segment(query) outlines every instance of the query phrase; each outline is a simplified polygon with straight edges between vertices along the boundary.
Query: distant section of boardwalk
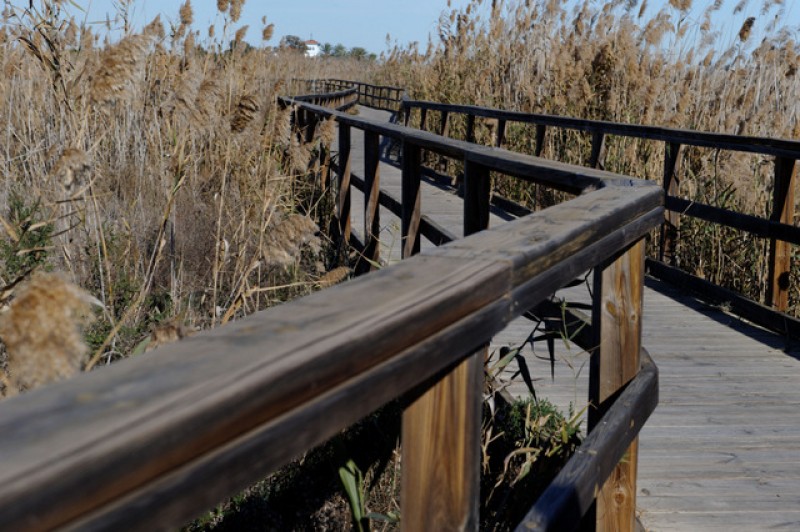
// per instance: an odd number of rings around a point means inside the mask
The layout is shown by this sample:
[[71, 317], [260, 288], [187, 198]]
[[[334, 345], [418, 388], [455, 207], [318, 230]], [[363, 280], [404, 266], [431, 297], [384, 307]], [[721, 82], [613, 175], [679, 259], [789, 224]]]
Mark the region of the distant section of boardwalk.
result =
[[[800, 530], [800, 348], [795, 345], [787, 349], [784, 339], [700, 302], [676, 288], [648, 278], [645, 293], [643, 343], [660, 369], [660, 404], [640, 435], [637, 505], [642, 523], [649, 530]], [[550, 353], [543, 341], [525, 345], [522, 351], [533, 377], [536, 393], [566, 409], [572, 403], [577, 411], [587, 406], [588, 354], [566, 339], [555, 341], [555, 379], [551, 379]], [[458, 195], [429, 183], [423, 183], [422, 212], [456, 235], [461, 237], [463, 204]], [[381, 208], [381, 259], [389, 264], [400, 259], [400, 219]], [[495, 338], [491, 349], [523, 345], [537, 324], [521, 317]], [[401, 170], [383, 162], [380, 167], [381, 189], [399, 199]], [[352, 228], [363, 236], [363, 196], [354, 189], [352, 201]], [[363, 176], [363, 144], [353, 131], [352, 171]], [[588, 302], [586, 287], [577, 286], [557, 293], [567, 301]], [[361, 117], [387, 121], [389, 113], [360, 107]], [[527, 387], [518, 380], [508, 389], [515, 395], [527, 394]], [[508, 217], [496, 212], [490, 219], [491, 226], [504, 222]], [[422, 248], [433, 245], [423, 239]]]

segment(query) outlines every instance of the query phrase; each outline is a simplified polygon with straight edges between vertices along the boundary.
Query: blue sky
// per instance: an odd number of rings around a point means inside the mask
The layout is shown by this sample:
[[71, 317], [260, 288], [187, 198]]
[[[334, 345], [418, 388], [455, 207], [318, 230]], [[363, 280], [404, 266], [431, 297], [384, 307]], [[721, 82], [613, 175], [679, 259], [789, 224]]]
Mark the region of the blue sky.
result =
[[[281, 37], [288, 34], [332, 44], [342, 43], [348, 48], [361, 46], [376, 54], [385, 51], [387, 34], [395, 41], [403, 45], [417, 40], [423, 52], [430, 34], [435, 35], [438, 18], [447, 9], [447, 0], [246, 0], [238, 26], [250, 25], [246, 40], [255, 45], [261, 45], [262, 17], [266, 16], [267, 22], [275, 24], [274, 36], [268, 44], [277, 45]], [[88, 21], [104, 21], [108, 12], [113, 19], [117, 4], [130, 4], [134, 26], [140, 27], [160, 13], [164, 22], [177, 21], [179, 8], [185, 0], [70, 0], [86, 9]], [[735, 16], [732, 8], [741, 0], [724, 0], [722, 8], [713, 21], [716, 30], [720, 32], [721, 42], [726, 45], [734, 42], [744, 19], [750, 15], [758, 18], [755, 30], [756, 38], [770, 15], [763, 16], [760, 12], [765, 0], [745, 0], [744, 9]], [[221, 30], [222, 20], [218, 13], [216, 0], [192, 0], [194, 15], [194, 28], [205, 38], [208, 26], [213, 22]], [[800, 21], [800, 0], [782, 0], [784, 9], [782, 22], [797, 31]], [[694, 1], [689, 20], [697, 25], [704, 9], [712, 0]], [[666, 4], [667, 0], [650, 0], [647, 12], [653, 14]], [[451, 0], [452, 7], [462, 7], [468, 4], [468, 0]], [[11, 4], [26, 6], [29, 0], [11, 0]], [[77, 9], [69, 7], [78, 19], [84, 17]]]
[[[361, 46], [375, 53], [386, 51], [386, 34], [403, 44], [418, 40], [423, 51], [430, 33], [434, 34], [439, 16], [447, 7], [447, 0], [246, 0], [238, 26], [249, 24], [247, 40], [254, 44], [261, 44], [262, 17], [267, 16], [267, 22], [275, 24], [274, 38], [267, 44], [277, 45], [281, 37], [288, 34], [333, 44], [341, 43], [349, 48]], [[132, 4], [133, 20], [137, 27], [161, 13], [163, 22], [178, 20], [178, 10], [185, 0], [133, 0]], [[216, 0], [192, 0], [194, 15], [194, 27], [204, 38], [210, 23], [219, 22], [219, 31], [222, 23], [218, 15]], [[104, 21], [107, 13], [113, 17], [120, 0], [72, 0], [78, 5], [88, 10], [88, 21]], [[453, 6], [466, 6], [468, 0], [452, 0]], [[27, 0], [13, 0], [14, 5], [27, 5]], [[77, 16], [81, 13], [74, 8], [68, 8]]]

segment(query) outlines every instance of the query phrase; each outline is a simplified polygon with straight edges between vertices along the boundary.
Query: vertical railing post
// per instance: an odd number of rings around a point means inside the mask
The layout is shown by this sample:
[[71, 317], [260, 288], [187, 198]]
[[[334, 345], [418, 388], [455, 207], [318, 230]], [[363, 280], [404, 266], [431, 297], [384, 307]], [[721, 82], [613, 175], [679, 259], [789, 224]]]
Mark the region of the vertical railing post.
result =
[[604, 169], [605, 134], [600, 131], [594, 131], [592, 134], [592, 141], [589, 167], [599, 169]]
[[365, 244], [364, 255], [368, 263], [365, 267], [365, 271], [377, 269], [380, 259], [380, 246], [379, 242], [380, 228], [380, 212], [379, 207], [380, 179], [379, 162], [380, 140], [378, 133], [370, 131], [364, 131], [365, 155], [365, 169], [364, 173], [365, 187], [364, 217], [365, 223], [364, 231], [365, 237]]
[[[791, 244], [771, 237], [769, 249], [769, 269], [768, 300], [771, 305], [778, 310], [784, 312], [788, 310], [788, 297], [790, 284], [791, 264]], [[797, 160], [778, 156], [775, 161], [775, 177], [772, 211], [770, 221], [794, 225], [794, 210], [795, 183], [797, 174]]]
[[464, 237], [489, 227], [490, 193], [490, 173], [488, 168], [470, 161], [464, 161]]
[[546, 131], [546, 126], [538, 123], [535, 127], [535, 156], [540, 157], [543, 151]]
[[[480, 448], [483, 377], [483, 364], [486, 351], [486, 346], [477, 349], [451, 372], [427, 390], [404, 411], [402, 430], [402, 453], [403, 472], [401, 484], [402, 522], [404, 530], [477, 530], [479, 523]], [[465, 236], [488, 227], [489, 182], [488, 168], [465, 161], [466, 178], [464, 228]]]
[[[591, 405], [589, 413], [589, 431], [594, 430], [602, 420], [602, 416], [621, 389], [638, 373], [640, 364], [641, 333], [644, 271], [644, 240], [640, 240], [604, 267], [600, 266], [594, 270], [594, 297], [592, 317], [595, 349], [591, 356], [590, 367], [589, 397]], [[595, 507], [596, 530], [607, 532], [635, 530], [635, 506], [638, 446], [638, 439], [632, 443], [627, 452], [598, 493]]]
[[401, 212], [402, 258], [407, 258], [419, 252], [420, 248], [420, 236], [419, 231], [421, 211], [420, 183], [421, 177], [421, 148], [403, 140], [402, 155], [401, 197], [402, 201]]
[[475, 143], [475, 135], [474, 131], [475, 125], [475, 115], [471, 114], [467, 114], [466, 136], [465, 140], [470, 143]]
[[505, 135], [506, 123], [506, 119], [498, 119], [497, 124], [497, 128], [495, 142], [495, 146], [499, 148], [503, 146]]
[[[665, 209], [664, 215], [665, 219], [661, 229], [660, 256], [660, 261], [673, 265], [676, 263], [676, 252], [677, 248], [678, 232], [680, 224], [680, 213]], [[665, 151], [663, 181], [663, 188], [666, 196], [674, 196], [678, 195], [680, 181], [677, 173], [679, 156], [681, 148], [681, 144], [672, 142], [665, 142]]]
[[419, 129], [423, 131], [426, 131], [427, 109], [427, 108], [422, 107], [424, 108], [421, 108], [420, 120], [420, 124]]
[[339, 122], [339, 174], [337, 210], [338, 235], [345, 250], [349, 244], [351, 225], [351, 193], [350, 189], [351, 171], [351, 126]]

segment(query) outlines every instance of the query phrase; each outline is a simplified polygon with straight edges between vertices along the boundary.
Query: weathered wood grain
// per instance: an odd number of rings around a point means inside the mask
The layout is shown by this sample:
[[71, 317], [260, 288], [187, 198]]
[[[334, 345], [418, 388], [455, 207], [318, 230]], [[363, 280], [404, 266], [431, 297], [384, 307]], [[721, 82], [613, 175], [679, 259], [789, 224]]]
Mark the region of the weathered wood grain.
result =
[[[626, 252], [607, 266], [595, 271], [595, 304], [592, 314], [596, 348], [591, 357], [590, 401], [596, 408], [589, 410], [589, 430], [592, 431], [608, 407], [607, 405], [638, 372], [640, 363], [643, 288], [644, 272], [644, 241], [639, 241]], [[631, 531], [635, 530], [636, 484], [638, 457], [638, 440], [634, 440], [621, 461], [598, 493], [596, 509], [597, 531]]]
[[[791, 284], [792, 248], [786, 241], [770, 238], [768, 273], [768, 289], [767, 300], [778, 310], [784, 312], [789, 308], [789, 289]], [[773, 206], [770, 221], [793, 226], [795, 209], [795, 185], [797, 173], [797, 160], [780, 157], [775, 160], [775, 171], [773, 195]]]

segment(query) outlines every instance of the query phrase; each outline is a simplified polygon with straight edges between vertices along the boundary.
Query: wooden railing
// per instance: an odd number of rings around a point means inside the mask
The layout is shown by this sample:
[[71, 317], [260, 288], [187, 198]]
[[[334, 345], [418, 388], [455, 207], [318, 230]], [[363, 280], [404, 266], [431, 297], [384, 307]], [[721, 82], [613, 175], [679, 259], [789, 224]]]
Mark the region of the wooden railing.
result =
[[[765, 327], [800, 338], [800, 321], [786, 314], [790, 284], [792, 245], [800, 245], [800, 228], [794, 225], [795, 184], [800, 153], [800, 141], [709, 133], [686, 130], [508, 111], [477, 106], [445, 104], [425, 101], [403, 100], [406, 126], [414, 111], [418, 110], [421, 129], [426, 130], [428, 112], [439, 113], [439, 135], [448, 135], [448, 117], [458, 114], [466, 116], [466, 141], [475, 142], [475, 122], [477, 118], [496, 120], [493, 144], [499, 147], [504, 144], [507, 123], [516, 122], [535, 125], [534, 155], [541, 156], [548, 129], [557, 128], [581, 131], [591, 134], [592, 140], [589, 166], [602, 169], [606, 137], [610, 135], [660, 141], [665, 143], [662, 186], [665, 192], [665, 217], [660, 235], [659, 258], [647, 260], [648, 270], [654, 275], [689, 287], [715, 301], [729, 303], [734, 311]], [[767, 302], [775, 310], [675, 268], [675, 253], [681, 216], [687, 216], [743, 231], [769, 240]], [[679, 176], [678, 163], [681, 150], [687, 146], [701, 147], [774, 156], [774, 179], [772, 208], [769, 217], [752, 216], [678, 197]]]
[[[636, 436], [657, 402], [657, 371], [641, 345], [643, 236], [663, 220], [662, 189], [646, 182], [458, 141], [402, 126], [370, 121], [300, 99], [281, 99], [302, 117], [335, 118], [339, 125], [339, 191], [337, 208], [342, 236], [348, 232], [352, 128], [364, 130], [367, 233], [373, 239], [379, 187], [378, 140], [381, 135], [403, 143], [402, 225], [404, 262], [117, 364], [3, 402], [0, 411], [0, 529], [163, 529], [176, 526], [250, 484], [394, 398], [403, 397], [408, 405], [403, 416], [402, 526], [409, 530], [477, 529], [480, 423], [484, 352], [491, 336], [585, 270], [595, 268], [590, 391], [593, 404], [586, 441], [519, 527], [565, 531], [596, 505], [597, 519], [609, 528], [632, 530], [635, 504]], [[462, 160], [465, 166], [464, 238], [420, 254], [420, 157], [423, 149]], [[495, 171], [578, 194], [575, 199], [488, 230], [489, 171]]]
[[396, 112], [401, 110], [405, 92], [403, 88], [377, 85], [361, 82], [336, 79], [317, 79], [315, 80], [302, 80], [308, 92], [327, 93], [354, 88], [358, 95], [360, 105]]

